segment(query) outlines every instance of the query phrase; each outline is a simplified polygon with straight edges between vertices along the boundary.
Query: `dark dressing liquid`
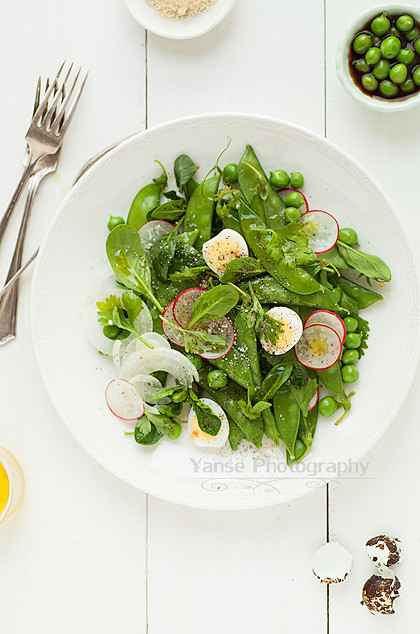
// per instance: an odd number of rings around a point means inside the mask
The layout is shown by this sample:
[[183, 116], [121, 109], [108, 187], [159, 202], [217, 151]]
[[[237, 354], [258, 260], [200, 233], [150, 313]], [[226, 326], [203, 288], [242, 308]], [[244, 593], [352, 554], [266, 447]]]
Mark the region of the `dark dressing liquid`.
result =
[[[384, 97], [379, 90], [379, 85], [382, 80], [378, 80], [378, 88], [374, 91], [366, 91], [361, 82], [363, 75], [368, 74], [372, 75], [374, 66], [370, 66], [370, 72], [361, 72], [356, 69], [354, 65], [357, 60], [364, 60], [366, 54], [356, 54], [353, 48], [353, 43], [356, 37], [360, 34], [369, 34], [372, 38], [372, 46], [380, 47], [382, 41], [391, 35], [396, 35], [399, 39], [401, 43], [401, 49], [408, 48], [414, 52], [415, 56], [411, 64], [406, 64], [408, 71], [407, 80], [412, 76], [412, 71], [416, 69], [420, 64], [420, 57], [416, 52], [414, 48], [414, 41], [408, 41], [403, 32], [397, 30], [396, 25], [396, 21], [401, 14], [394, 15], [386, 14], [391, 23], [390, 29], [395, 29], [395, 32], [388, 32], [382, 36], [375, 36], [370, 29], [370, 25], [375, 18], [383, 14], [374, 15], [354, 36], [349, 49], [349, 57], [348, 61], [350, 74], [354, 82], [362, 92], [372, 98], [387, 101], [405, 100], [417, 94], [420, 90], [420, 86], [414, 85], [414, 91], [407, 93], [403, 93], [400, 88], [395, 97]], [[400, 63], [396, 58], [390, 61], [391, 67]], [[413, 28], [420, 28], [420, 23], [415, 20]], [[385, 79], [389, 80], [389, 76]]]

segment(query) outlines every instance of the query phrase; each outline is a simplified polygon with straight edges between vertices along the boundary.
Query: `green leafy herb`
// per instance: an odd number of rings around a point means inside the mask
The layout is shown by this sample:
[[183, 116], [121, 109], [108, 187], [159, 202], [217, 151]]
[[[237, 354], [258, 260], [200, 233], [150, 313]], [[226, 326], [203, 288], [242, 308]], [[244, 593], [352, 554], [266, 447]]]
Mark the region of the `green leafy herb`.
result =
[[374, 279], [380, 282], [389, 282], [391, 279], [391, 272], [387, 265], [377, 256], [364, 253], [351, 247], [340, 241], [337, 242], [339, 252], [342, 258], [346, 261], [350, 268], [352, 268], [358, 271], [367, 277]]
[[310, 402], [316, 393], [318, 383], [316, 379], [310, 379], [309, 376], [303, 368], [295, 367], [291, 375], [290, 380], [289, 388], [296, 400], [302, 413], [305, 418], [308, 416], [308, 407]]
[[308, 239], [304, 232], [304, 225], [301, 223], [291, 223], [276, 231], [279, 240], [285, 262], [290, 268], [294, 268], [297, 266], [304, 266], [315, 261], [316, 257], [313, 251], [308, 246]]
[[134, 438], [136, 442], [142, 445], [152, 445], [157, 443], [162, 437], [163, 433], [159, 432], [154, 425], [153, 426], [145, 414], [144, 416], [137, 421], [134, 432]]
[[160, 414], [162, 414], [170, 418], [177, 416], [180, 414], [183, 408], [183, 403], [179, 402], [180, 403], [171, 402], [171, 403], [160, 405], [160, 404], [157, 406]]
[[213, 352], [226, 346], [226, 342], [225, 338], [219, 335], [209, 333], [197, 330], [184, 330], [184, 345], [186, 353], [201, 354], [208, 352]]
[[289, 378], [293, 369], [293, 363], [287, 362], [281, 362], [274, 365], [265, 377], [257, 394], [258, 397], [262, 400], [271, 400], [277, 391]]
[[227, 266], [225, 271], [220, 277], [220, 281], [224, 284], [228, 282], [238, 283], [237, 282], [257, 276], [265, 272], [257, 260], [251, 257], [241, 257], [230, 261]]
[[162, 281], [166, 282], [168, 278], [168, 274], [169, 268], [174, 258], [178, 236], [177, 231], [182, 221], [179, 221], [170, 234], [161, 236], [151, 247], [151, 252], [152, 264], [156, 274]]
[[361, 335], [361, 344], [358, 350], [361, 358], [365, 354], [365, 350], [368, 348], [368, 344], [367, 339], [368, 341], [369, 333], [370, 329], [368, 321], [358, 315], [352, 315], [357, 319], [359, 327], [358, 326], [358, 331]]
[[171, 418], [161, 413], [157, 414], [147, 411], [146, 410], [145, 415], [152, 424], [156, 429], [158, 433], [167, 435], [171, 439], [177, 439], [181, 432], [181, 429], [178, 423], [172, 421]]
[[202, 266], [198, 267], [187, 268], [185, 267], [180, 270], [170, 274], [168, 277], [170, 281], [177, 282], [181, 282], [187, 280], [192, 280], [197, 278], [205, 274], [209, 273], [210, 269], [206, 266]]
[[261, 413], [272, 406], [272, 404], [266, 401], [262, 400], [258, 401], [253, 405], [250, 397], [250, 393], [248, 390], [248, 399], [246, 403], [244, 399], [239, 399], [238, 404], [245, 416], [252, 420], [255, 420], [259, 418]]
[[175, 190], [169, 190], [163, 194], [166, 199], [168, 200], [179, 201], [183, 201], [183, 200]]
[[192, 389], [189, 389], [189, 402], [197, 417], [198, 425], [202, 431], [212, 436], [216, 436], [220, 430], [221, 424], [220, 418], [212, 411], [210, 407], [205, 404], [200, 400]]
[[151, 400], [152, 402], [156, 402], [164, 398], [169, 398], [173, 399], [175, 396], [179, 397], [179, 402], [185, 401], [188, 395], [186, 391], [182, 387], [178, 386], [168, 388], [164, 388], [155, 394]]
[[195, 301], [192, 307], [193, 316], [189, 324], [189, 328], [201, 321], [206, 320], [217, 319], [223, 317], [235, 307], [239, 299], [239, 294], [235, 287], [224, 285], [219, 285], [204, 293]]
[[162, 204], [151, 212], [148, 217], [151, 219], [157, 219], [169, 221], [176, 221], [184, 214], [186, 207], [185, 201], [182, 199], [178, 199], [176, 200], [171, 200]]
[[136, 329], [135, 322], [139, 314], [144, 307], [143, 300], [131, 291], [127, 291], [120, 297], [112, 295], [105, 300], [97, 303], [99, 319], [99, 322], [104, 325], [108, 325], [111, 322], [124, 331], [131, 332], [150, 349], [154, 349], [154, 347], [142, 338]]
[[139, 234], [134, 228], [127, 225], [119, 225], [112, 230], [108, 236], [106, 244], [106, 250], [109, 261], [118, 279], [124, 286], [141, 294], [148, 298], [156, 307], [162, 313], [164, 308], [153, 294], [151, 286], [151, 277], [150, 270], [147, 263], [144, 251], [141, 245]]
[[184, 188], [197, 171], [197, 167], [189, 156], [183, 154], [176, 158], [174, 165], [174, 171], [177, 185], [181, 192]]

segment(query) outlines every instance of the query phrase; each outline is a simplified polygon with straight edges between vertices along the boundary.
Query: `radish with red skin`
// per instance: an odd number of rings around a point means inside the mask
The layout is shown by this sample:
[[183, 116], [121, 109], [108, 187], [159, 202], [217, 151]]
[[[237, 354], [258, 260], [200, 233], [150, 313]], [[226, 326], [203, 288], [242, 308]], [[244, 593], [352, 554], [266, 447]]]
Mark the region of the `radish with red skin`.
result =
[[168, 221], [160, 220], [152, 220], [145, 223], [138, 231], [140, 237], [140, 241], [142, 246], [145, 251], [149, 251], [152, 245], [163, 235], [167, 235], [171, 233], [174, 229], [174, 225]]
[[218, 350], [214, 352], [208, 352], [198, 355], [205, 359], [217, 359], [226, 356], [234, 346], [235, 340], [235, 329], [230, 319], [226, 317], [222, 317], [222, 318], [211, 320], [205, 323], [205, 324], [200, 330], [213, 334], [217, 334], [223, 336], [226, 341], [226, 345], [222, 350]]
[[[162, 320], [162, 328], [165, 335], [170, 342], [181, 347], [184, 347], [184, 336], [182, 332], [175, 326], [171, 326], [171, 325]], [[174, 306], [175, 300], [166, 307], [164, 311], [162, 316], [168, 321], [176, 325], [177, 321], [175, 319], [173, 310]]]
[[347, 334], [346, 327], [343, 320], [335, 313], [331, 311], [327, 310], [318, 310], [311, 313], [306, 319], [304, 323], [304, 327], [317, 324], [329, 326], [335, 330], [340, 338], [342, 344], [343, 344]]
[[[308, 412], [312, 410], [316, 405], [318, 403], [319, 397], [319, 390], [320, 389], [316, 388], [316, 391], [313, 397], [309, 403], [308, 406]], [[309, 380], [313, 380], [311, 377]]]
[[320, 210], [312, 210], [302, 214], [300, 221], [304, 225], [308, 224], [308, 231], [305, 232], [308, 238], [308, 246], [314, 253], [319, 254], [327, 252], [334, 247], [337, 242], [339, 234], [339, 226], [337, 220], [330, 213]]
[[124, 421], [133, 422], [143, 416], [145, 410], [144, 403], [135, 388], [133, 384], [123, 379], [112, 379], [105, 390], [105, 396], [107, 404], [110, 410], [115, 416]]
[[186, 290], [180, 293], [174, 300], [173, 313], [176, 322], [180, 327], [186, 328], [191, 320], [193, 315], [192, 311], [192, 307], [196, 300], [206, 291], [203, 288], [195, 287]]
[[295, 348], [295, 354], [298, 361], [304, 366], [314, 370], [320, 370], [329, 368], [337, 362], [340, 357], [342, 349], [342, 344], [339, 336], [336, 331], [328, 326], [320, 324], [314, 324], [305, 328], [301, 337]]
[[278, 192], [276, 193], [287, 192], [296, 192], [302, 195], [302, 197], [303, 197], [307, 213], [309, 210], [309, 205], [307, 199], [303, 193], [300, 190], [289, 187], [284, 188], [275, 190]]

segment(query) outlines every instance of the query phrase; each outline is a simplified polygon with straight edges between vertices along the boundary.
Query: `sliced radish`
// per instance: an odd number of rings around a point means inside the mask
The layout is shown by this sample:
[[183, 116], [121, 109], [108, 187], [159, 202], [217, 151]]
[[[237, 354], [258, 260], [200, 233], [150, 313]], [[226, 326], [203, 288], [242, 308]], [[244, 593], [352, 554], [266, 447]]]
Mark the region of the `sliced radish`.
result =
[[185, 329], [191, 320], [193, 315], [192, 311], [192, 307], [195, 302], [205, 291], [203, 288], [191, 288], [184, 291], [177, 296], [173, 303], [173, 315], [176, 323]]
[[[311, 400], [308, 405], [308, 412], [312, 410], [316, 405], [318, 403], [319, 397], [319, 390], [317, 387], [315, 394]], [[313, 380], [311, 377], [309, 380]]]
[[318, 310], [311, 313], [307, 318], [304, 323], [304, 328], [315, 324], [319, 324], [328, 326], [337, 332], [342, 344], [343, 344], [346, 337], [346, 328], [343, 320], [338, 315], [331, 311], [325, 310]]
[[304, 366], [314, 370], [321, 370], [331, 367], [339, 359], [342, 348], [342, 344], [339, 336], [335, 330], [325, 325], [315, 324], [305, 328], [301, 337], [295, 347], [295, 354], [298, 361]]
[[138, 231], [140, 239], [141, 244], [143, 248], [146, 252], [149, 251], [154, 242], [155, 242], [163, 235], [167, 235], [173, 231], [174, 225], [169, 222], [162, 220], [152, 220], [145, 223]]
[[300, 221], [304, 224], [305, 232], [308, 238], [308, 247], [318, 254], [328, 251], [334, 247], [338, 239], [339, 231], [339, 226], [337, 220], [330, 214], [321, 210], [311, 210], [302, 215]]
[[304, 203], [306, 208], [306, 212], [308, 212], [309, 211], [309, 207], [307, 199], [303, 193], [300, 190], [289, 187], [288, 187], [281, 189], [276, 189], [277, 193], [284, 192], [296, 192], [301, 194], [304, 200]]
[[144, 403], [135, 388], [133, 384], [123, 379], [113, 379], [108, 385], [105, 392], [105, 396], [108, 407], [113, 414], [122, 420], [127, 421], [134, 421], [143, 416], [145, 410]]
[[[179, 346], [184, 347], [184, 336], [182, 332], [175, 327], [163, 321], [162, 322], [162, 328], [165, 335], [171, 343]], [[174, 315], [173, 309], [175, 300], [166, 307], [163, 313], [163, 317], [173, 324], [177, 324]]]
[[206, 323], [199, 329], [211, 334], [221, 335], [226, 341], [226, 345], [224, 348], [214, 352], [207, 352], [200, 355], [202, 358], [209, 359], [215, 359], [223, 357], [231, 350], [235, 342], [235, 329], [230, 319], [226, 317], [221, 317], [223, 318], [211, 320]]

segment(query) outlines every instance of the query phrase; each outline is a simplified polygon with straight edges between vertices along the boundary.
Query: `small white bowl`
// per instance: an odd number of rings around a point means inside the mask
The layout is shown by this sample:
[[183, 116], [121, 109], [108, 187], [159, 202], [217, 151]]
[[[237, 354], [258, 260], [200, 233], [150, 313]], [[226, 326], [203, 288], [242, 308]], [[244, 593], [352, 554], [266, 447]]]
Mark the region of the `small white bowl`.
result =
[[125, 0], [126, 6], [134, 18], [146, 29], [159, 36], [171, 39], [189, 39], [197, 37], [211, 30], [225, 18], [232, 8], [236, 0], [215, 0], [214, 4], [207, 9], [195, 16], [173, 19], [167, 18], [145, 0]]
[[398, 112], [410, 109], [419, 104], [420, 104], [420, 91], [414, 95], [401, 100], [386, 100], [376, 99], [365, 94], [355, 83], [350, 74], [348, 60], [350, 46], [355, 34], [369, 21], [379, 14], [385, 11], [390, 14], [410, 14], [415, 20], [420, 22], [420, 9], [410, 5], [394, 3], [395, 4], [385, 4], [370, 8], [357, 17], [346, 30], [337, 50], [336, 63], [337, 74], [345, 90], [360, 104], [370, 109], [382, 112]]

